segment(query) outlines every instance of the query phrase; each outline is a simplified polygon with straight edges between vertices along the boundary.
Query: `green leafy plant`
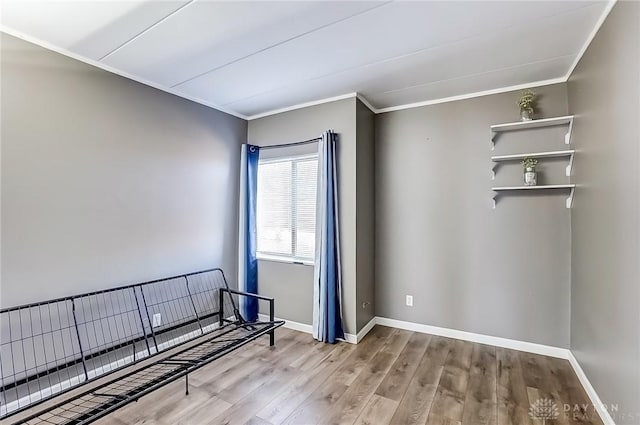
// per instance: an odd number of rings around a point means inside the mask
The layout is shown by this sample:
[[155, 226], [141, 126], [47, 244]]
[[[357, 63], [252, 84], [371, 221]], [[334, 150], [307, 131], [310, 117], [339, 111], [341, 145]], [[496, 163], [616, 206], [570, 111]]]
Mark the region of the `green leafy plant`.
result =
[[521, 111], [525, 111], [531, 114], [535, 111], [534, 110], [536, 99], [536, 93], [528, 89], [523, 91], [522, 95], [518, 102]]
[[528, 168], [535, 168], [538, 162], [538, 160], [534, 158], [525, 158], [525, 159], [521, 161], [521, 163], [525, 169]]

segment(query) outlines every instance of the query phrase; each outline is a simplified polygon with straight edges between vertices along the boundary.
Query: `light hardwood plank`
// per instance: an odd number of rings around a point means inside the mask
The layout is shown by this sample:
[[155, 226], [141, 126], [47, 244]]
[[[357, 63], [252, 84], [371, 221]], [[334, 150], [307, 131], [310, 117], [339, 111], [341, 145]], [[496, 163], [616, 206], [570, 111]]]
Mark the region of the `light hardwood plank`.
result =
[[328, 380], [308, 397], [281, 423], [288, 425], [311, 424], [317, 424], [324, 416], [331, 406], [337, 402], [347, 389], [348, 386], [336, 380]]
[[334, 375], [336, 380], [340, 383], [348, 386], [354, 381], [359, 374], [380, 349], [390, 335], [398, 330], [381, 326], [376, 326], [356, 348], [349, 361], [344, 364]]
[[279, 424], [283, 421], [323, 383], [327, 380], [340, 365], [348, 358], [348, 354], [356, 348], [352, 345], [347, 343], [339, 343], [334, 346], [333, 351], [310, 373], [301, 374], [291, 385], [282, 391], [267, 405], [258, 412], [258, 416], [275, 424]]
[[427, 420], [430, 409], [436, 393], [445, 362], [456, 340], [438, 336], [433, 336], [403, 397], [391, 421], [393, 425], [403, 425], [424, 424]]
[[594, 425], [603, 425], [602, 421], [595, 409], [583, 387], [581, 385], [570, 364], [567, 360], [546, 358], [552, 384], [560, 399], [564, 402], [564, 406], [559, 406], [561, 414], [565, 416], [569, 423], [573, 424]]
[[314, 340], [310, 334], [308, 337], [312, 342], [312, 348], [308, 350], [293, 361], [289, 366], [303, 370], [311, 370], [317, 366], [323, 359], [329, 355], [335, 344], [327, 344]]
[[497, 383], [498, 421], [499, 425], [531, 425], [531, 419], [529, 415], [529, 401], [523, 375], [518, 353], [512, 350], [501, 348], [497, 348]]
[[[127, 425], [127, 423], [117, 418], [113, 415], [110, 415], [100, 420], [100, 424], [103, 425]], [[5, 422], [0, 422], [0, 423], [4, 423]]]
[[446, 361], [429, 415], [435, 418], [446, 418], [461, 421], [462, 419], [471, 363], [471, 358], [474, 344], [466, 341], [456, 340], [455, 344]]
[[479, 344], [474, 344], [473, 349], [472, 360], [464, 406], [462, 422], [466, 424], [489, 425], [497, 425], [497, 396], [496, 392], [497, 378], [497, 373], [496, 352], [495, 347]]
[[256, 416], [255, 416], [245, 423], [245, 425], [273, 425], [273, 424], [263, 419]]
[[231, 408], [209, 421], [210, 424], [239, 424], [244, 423], [251, 419], [258, 411], [272, 400], [282, 388], [290, 384], [297, 376], [299, 370], [286, 366], [279, 369], [278, 373], [274, 373], [259, 386], [242, 398], [233, 404]]
[[369, 399], [374, 393], [376, 389], [385, 377], [396, 359], [405, 348], [409, 341], [412, 333], [407, 331], [398, 331], [390, 336], [385, 344], [380, 351], [376, 354], [367, 367], [363, 369], [356, 379], [348, 388], [340, 399], [320, 422], [322, 425], [352, 425], [364, 408]]
[[[537, 401], [546, 398], [540, 391], [538, 388], [530, 387], [526, 387], [528, 399], [534, 401], [530, 402], [530, 406]], [[543, 419], [538, 417], [534, 413], [530, 422], [534, 425], [544, 425]]]
[[391, 420], [399, 404], [397, 401], [393, 400], [374, 394], [369, 400], [361, 413], [355, 421], [355, 425], [373, 425], [390, 423]]
[[384, 327], [376, 327], [356, 348], [349, 356], [347, 360], [331, 375], [331, 379], [327, 380], [295, 409], [282, 423], [294, 425], [303, 424], [316, 424], [326, 417], [327, 413], [346, 391], [348, 387], [381, 349], [386, 340], [398, 331]]
[[[524, 381], [527, 386], [530, 407], [540, 400], [551, 400], [556, 406], [559, 411], [561, 411], [564, 403], [557, 392], [550, 375], [546, 356], [530, 353], [520, 352], [519, 355], [523, 370]], [[560, 414], [554, 420], [557, 425], [571, 425], [569, 420], [564, 414]], [[536, 391], [530, 390], [535, 389]]]
[[389, 372], [378, 387], [375, 393], [383, 397], [397, 401], [401, 400], [426, 350], [432, 335], [414, 333], [411, 337], [407, 345], [394, 364]]
[[429, 415], [428, 422], [427, 420], [426, 425], [463, 425], [463, 423], [457, 420], [456, 420], [446, 417], [435, 415]]
[[[233, 404], [237, 402], [267, 381], [287, 368], [296, 371], [296, 368], [290, 368], [288, 364], [311, 347], [314, 340], [310, 340], [303, 334], [299, 334], [295, 341], [288, 346], [275, 349], [273, 350], [279, 354], [267, 357], [267, 359], [258, 359], [250, 364], [257, 364], [257, 367], [249, 368], [249, 372], [238, 376], [236, 380], [231, 384], [225, 387], [217, 393], [218, 397]], [[242, 371], [244, 367], [238, 369]]]
[[187, 425], [204, 424], [208, 422], [211, 417], [219, 415], [231, 408], [233, 405], [214, 396], [211, 396], [207, 402], [187, 411], [175, 422], [163, 422], [167, 425]]

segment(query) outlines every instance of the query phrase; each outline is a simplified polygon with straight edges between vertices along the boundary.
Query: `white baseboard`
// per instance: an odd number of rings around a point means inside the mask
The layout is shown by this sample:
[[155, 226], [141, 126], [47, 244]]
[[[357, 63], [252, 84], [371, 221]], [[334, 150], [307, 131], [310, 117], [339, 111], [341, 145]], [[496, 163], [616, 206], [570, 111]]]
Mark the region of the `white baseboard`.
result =
[[358, 332], [356, 340], [356, 344], [358, 343], [373, 329], [377, 322], [377, 317], [374, 316], [362, 329]]
[[344, 341], [352, 344], [356, 344], [358, 343], [357, 336], [353, 334], [345, 333], [345, 338], [343, 339]]
[[381, 325], [447, 337], [500, 347], [539, 354], [557, 358], [568, 359], [569, 351], [568, 349], [561, 348], [528, 342], [515, 340], [499, 337], [491, 336], [435, 326], [420, 324], [381, 317], [377, 317], [376, 323]]
[[[276, 317], [275, 320], [282, 320], [286, 322], [283, 327], [294, 330], [310, 334], [314, 333], [312, 325], [310, 325], [281, 318]], [[357, 336], [353, 334], [345, 333], [345, 338], [340, 340], [353, 344], [357, 344], [359, 340]], [[258, 316], [261, 321], [269, 321], [269, 316], [264, 314], [259, 314]], [[367, 332], [375, 325], [375, 321], [372, 325], [371, 321], [367, 326], [371, 325], [371, 326]], [[366, 334], [366, 333], [362, 334], [362, 339]]]
[[615, 425], [615, 422], [604, 405], [575, 357], [570, 351], [568, 359], [579, 380], [590, 399], [595, 409], [598, 413], [604, 424], [605, 425]]
[[[294, 330], [306, 333], [312, 334], [312, 325], [310, 325], [281, 318], [276, 317], [275, 320], [281, 321], [279, 320], [285, 321], [283, 327]], [[269, 316], [264, 314], [259, 314], [258, 316], [261, 321], [269, 321]]]
[[[491, 336], [446, 328], [439, 327], [380, 317], [373, 317], [361, 330], [357, 335], [345, 333], [344, 341], [354, 344], [359, 343], [371, 330], [376, 324], [418, 332], [442, 336], [506, 348], [565, 359], [569, 358], [569, 350], [561, 348]], [[284, 327], [289, 329], [312, 334], [312, 325], [302, 323], [280, 318], [275, 319], [285, 321]], [[264, 321], [269, 320], [268, 316], [263, 314], [259, 314], [259, 318]]]

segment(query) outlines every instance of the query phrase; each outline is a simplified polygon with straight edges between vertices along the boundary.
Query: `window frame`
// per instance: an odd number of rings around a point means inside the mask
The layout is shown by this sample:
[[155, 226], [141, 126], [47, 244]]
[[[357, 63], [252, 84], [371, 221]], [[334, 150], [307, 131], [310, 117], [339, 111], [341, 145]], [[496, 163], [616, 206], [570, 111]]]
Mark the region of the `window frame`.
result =
[[[291, 239], [292, 255], [277, 253], [256, 250], [256, 257], [258, 260], [314, 266], [315, 262], [315, 252], [314, 258], [300, 257], [295, 255], [297, 248], [297, 222], [296, 199], [297, 191], [294, 183], [297, 170], [297, 163], [312, 159], [318, 160], [318, 153], [308, 153], [306, 154], [283, 155], [271, 158], [258, 159], [258, 169], [261, 164], [271, 163], [292, 162], [291, 172], [292, 186], [291, 184], [292, 191], [290, 199], [292, 203], [291, 208]], [[316, 210], [317, 208], [317, 194], [316, 196]], [[256, 230], [259, 235], [259, 227]], [[316, 237], [314, 228], [314, 239]], [[258, 179], [258, 185], [260, 184]]]

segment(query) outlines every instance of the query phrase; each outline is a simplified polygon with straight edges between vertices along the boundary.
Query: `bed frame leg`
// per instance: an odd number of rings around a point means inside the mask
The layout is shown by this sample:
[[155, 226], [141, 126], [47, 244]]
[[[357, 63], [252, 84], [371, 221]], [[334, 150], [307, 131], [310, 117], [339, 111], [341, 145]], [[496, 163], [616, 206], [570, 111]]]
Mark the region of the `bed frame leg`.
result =
[[[270, 314], [269, 318], [272, 323], [273, 323], [275, 319], [275, 315], [274, 300], [270, 300], [270, 306], [269, 304], [270, 310]], [[275, 329], [272, 329], [269, 333], [270, 342], [270, 346], [274, 346], [275, 344]]]
[[222, 288], [219, 288], [219, 327], [222, 328], [224, 324], [224, 300]]
[[185, 395], [189, 396], [189, 387], [188, 374], [186, 374], [185, 377]]

